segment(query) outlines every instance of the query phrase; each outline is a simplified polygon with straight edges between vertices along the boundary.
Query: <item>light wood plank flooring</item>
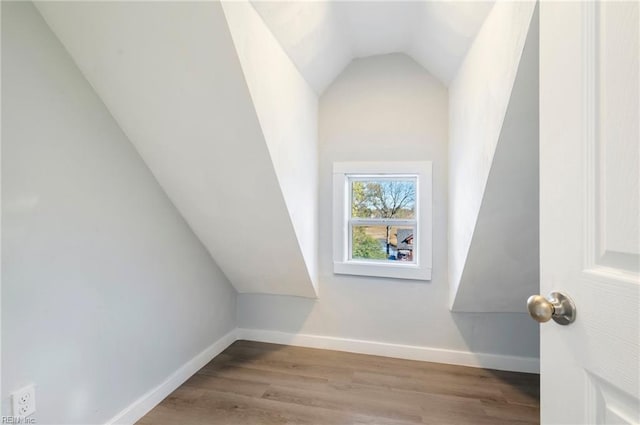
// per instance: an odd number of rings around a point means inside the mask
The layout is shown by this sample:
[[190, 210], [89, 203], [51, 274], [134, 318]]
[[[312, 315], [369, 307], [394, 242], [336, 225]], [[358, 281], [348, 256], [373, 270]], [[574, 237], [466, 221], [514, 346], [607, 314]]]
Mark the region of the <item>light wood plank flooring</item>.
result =
[[282, 424], [399, 424], [465, 425], [539, 424], [539, 375], [497, 371], [340, 352], [243, 341], [237, 341], [192, 377], [137, 423], [141, 425]]

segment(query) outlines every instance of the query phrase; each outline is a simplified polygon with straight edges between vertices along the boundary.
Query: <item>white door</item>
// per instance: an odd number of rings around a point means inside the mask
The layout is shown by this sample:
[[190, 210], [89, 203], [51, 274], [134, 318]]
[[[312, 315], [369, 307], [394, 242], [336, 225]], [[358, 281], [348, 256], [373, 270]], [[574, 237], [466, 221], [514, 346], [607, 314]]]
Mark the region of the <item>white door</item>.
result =
[[639, 272], [640, 248], [639, 164], [640, 160], [639, 57], [639, 2], [542, 2], [540, 6], [540, 89], [541, 245], [541, 295], [546, 296], [553, 291], [563, 292], [574, 300], [577, 310], [576, 321], [566, 327], [550, 321], [541, 325], [541, 424], [640, 424], [640, 356], [640, 290]]

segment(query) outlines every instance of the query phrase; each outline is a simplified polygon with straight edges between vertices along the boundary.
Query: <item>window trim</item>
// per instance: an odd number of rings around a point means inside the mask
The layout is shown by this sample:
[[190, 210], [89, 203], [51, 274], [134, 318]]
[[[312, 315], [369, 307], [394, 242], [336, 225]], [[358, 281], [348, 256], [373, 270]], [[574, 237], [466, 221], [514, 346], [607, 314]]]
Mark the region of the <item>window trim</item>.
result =
[[[333, 167], [333, 257], [334, 273], [343, 274], [418, 280], [431, 280], [432, 266], [432, 161], [386, 161], [384, 162], [334, 162]], [[413, 263], [395, 262], [385, 262], [350, 259], [351, 236], [349, 231], [352, 220], [349, 207], [351, 203], [350, 183], [352, 175], [377, 178], [408, 177], [416, 178], [416, 210], [415, 227], [416, 255]], [[402, 222], [408, 220], [402, 219], [389, 219], [384, 222]]]

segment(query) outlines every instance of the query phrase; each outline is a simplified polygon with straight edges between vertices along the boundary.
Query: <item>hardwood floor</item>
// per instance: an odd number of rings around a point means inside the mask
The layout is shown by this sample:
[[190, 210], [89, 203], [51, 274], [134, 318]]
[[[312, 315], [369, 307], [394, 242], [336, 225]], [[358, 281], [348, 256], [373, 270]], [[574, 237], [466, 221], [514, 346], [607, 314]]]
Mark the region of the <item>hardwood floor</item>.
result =
[[487, 425], [539, 423], [539, 375], [515, 373], [331, 351], [245, 341], [237, 341], [192, 377], [137, 423], [141, 425], [266, 424], [382, 424]]

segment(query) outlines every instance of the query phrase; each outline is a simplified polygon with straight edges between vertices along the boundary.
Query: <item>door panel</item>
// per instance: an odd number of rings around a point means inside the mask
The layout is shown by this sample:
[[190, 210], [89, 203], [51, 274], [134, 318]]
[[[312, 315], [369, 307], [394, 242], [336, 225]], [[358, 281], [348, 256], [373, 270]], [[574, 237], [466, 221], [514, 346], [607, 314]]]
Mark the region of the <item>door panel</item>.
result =
[[588, 160], [587, 177], [591, 183], [588, 191], [593, 193], [593, 200], [586, 208], [592, 209], [589, 225], [594, 227], [594, 266], [619, 268], [637, 273], [640, 250], [640, 230], [637, 223], [640, 212], [640, 194], [638, 190], [638, 158], [640, 154], [640, 146], [638, 142], [639, 125], [638, 90], [638, 3], [591, 3], [583, 6], [585, 23], [585, 48], [594, 53], [586, 57], [587, 80], [585, 89], [588, 93], [588, 115], [585, 120], [590, 137], [585, 141], [591, 145], [594, 153]]
[[633, 425], [638, 423], [637, 410], [633, 410], [638, 401], [628, 394], [621, 391], [615, 387], [593, 375], [588, 375], [587, 400], [587, 424], [628, 424]]
[[640, 324], [640, 146], [639, 69], [639, 19], [637, 2], [541, 2], [540, 52], [541, 278], [541, 292], [544, 296], [553, 291], [564, 292], [574, 300], [577, 308], [577, 319], [573, 324], [563, 327], [549, 321], [541, 327], [541, 412], [543, 424], [617, 424], [640, 423]]

